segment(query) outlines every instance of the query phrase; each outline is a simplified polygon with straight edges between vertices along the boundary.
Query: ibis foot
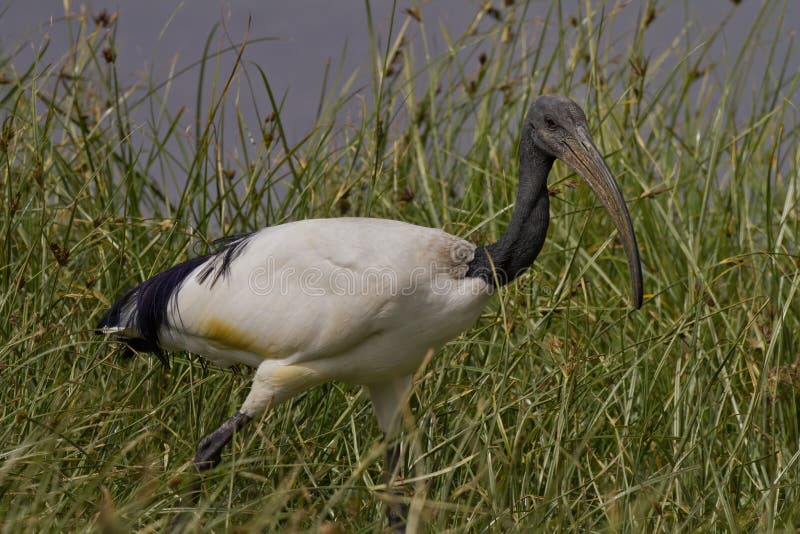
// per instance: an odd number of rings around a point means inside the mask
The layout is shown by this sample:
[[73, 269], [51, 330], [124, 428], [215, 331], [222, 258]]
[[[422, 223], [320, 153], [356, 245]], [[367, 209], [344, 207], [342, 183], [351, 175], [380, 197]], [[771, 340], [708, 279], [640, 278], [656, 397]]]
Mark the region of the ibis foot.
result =
[[[202, 473], [214, 467], [219, 464], [222, 450], [232, 439], [234, 433], [251, 420], [250, 416], [237, 411], [233, 416], [212, 433], [201, 440], [197, 448], [194, 463], [197, 470]], [[201, 487], [199, 481], [195, 481], [181, 499], [179, 506], [183, 508], [192, 508], [198, 503]], [[190, 516], [190, 512], [184, 510], [176, 515], [170, 523], [170, 531], [178, 531], [183, 527], [185, 522]]]
[[197, 448], [194, 463], [197, 469], [201, 472], [209, 470], [219, 464], [221, 457], [221, 452], [225, 445], [229, 443], [233, 436], [234, 432], [238, 430], [251, 419], [248, 415], [237, 411], [233, 416], [212, 433], [201, 440]]
[[391, 531], [395, 534], [405, 534], [409, 509], [408, 503], [396, 501], [396, 494], [392, 494], [393, 498], [391, 502], [388, 503], [386, 513]]
[[384, 470], [384, 478], [388, 499], [386, 511], [386, 515], [389, 522], [389, 527], [394, 534], [405, 534], [409, 508], [408, 504], [401, 500], [402, 494], [394, 490], [393, 483], [401, 473], [402, 452], [400, 443], [395, 443], [387, 446]]

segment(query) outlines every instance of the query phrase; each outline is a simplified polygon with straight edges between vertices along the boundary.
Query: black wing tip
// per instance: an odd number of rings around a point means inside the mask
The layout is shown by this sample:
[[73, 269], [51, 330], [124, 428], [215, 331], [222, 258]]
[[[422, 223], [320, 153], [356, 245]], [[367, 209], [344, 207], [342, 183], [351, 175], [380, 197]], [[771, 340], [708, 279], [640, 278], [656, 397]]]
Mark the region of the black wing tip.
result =
[[[100, 320], [93, 333], [100, 335], [109, 335], [108, 328], [125, 327], [135, 331], [139, 335], [133, 336], [120, 333], [114, 339], [125, 344], [128, 351], [145, 352], [156, 355], [165, 366], [169, 368], [169, 361], [160, 345], [159, 332], [163, 327], [169, 326], [168, 311], [175, 295], [189, 276], [198, 268], [206, 264], [198, 274], [198, 280], [202, 285], [210, 276], [212, 285], [229, 273], [232, 262], [240, 256], [253, 233], [247, 233], [228, 237], [212, 242], [218, 248], [209, 254], [199, 256], [173, 266], [152, 277], [130, 290], [117, 300]], [[133, 309], [131, 317], [125, 319], [123, 325], [123, 310], [129, 307]]]
[[112, 307], [101, 319], [93, 331], [93, 335], [104, 336], [110, 341], [117, 344], [122, 348], [116, 354], [121, 360], [129, 360], [134, 358], [137, 354], [144, 353], [155, 355], [163, 366], [169, 370], [170, 366], [166, 353], [157, 345], [146, 339], [139, 337], [133, 337], [129, 335], [117, 335], [113, 333], [109, 333], [108, 329], [119, 325], [119, 308], [125, 304], [128, 294], [115, 303]]
[[112, 305], [101, 318], [94, 330], [94, 333], [100, 335], [105, 334], [104, 329], [120, 326], [122, 308], [129, 302], [137, 288], [133, 288], [125, 293], [124, 295], [116, 299]]
[[213, 252], [202, 257], [210, 261], [208, 263], [198, 275], [198, 280], [201, 284], [206, 282], [210, 277], [212, 287], [223, 277], [229, 274], [232, 262], [241, 255], [249, 241], [249, 238], [253, 236], [255, 232], [250, 232], [221, 238], [212, 242], [212, 246], [216, 247]]

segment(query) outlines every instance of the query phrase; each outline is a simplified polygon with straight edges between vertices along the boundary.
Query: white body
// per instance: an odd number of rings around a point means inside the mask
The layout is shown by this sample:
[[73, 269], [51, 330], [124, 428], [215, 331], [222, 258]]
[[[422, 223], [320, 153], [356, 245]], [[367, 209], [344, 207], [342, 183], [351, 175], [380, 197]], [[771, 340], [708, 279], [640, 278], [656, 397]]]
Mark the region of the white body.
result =
[[492, 290], [481, 278], [464, 277], [475, 250], [474, 245], [442, 231], [389, 220], [358, 218], [308, 220], [267, 228], [248, 238], [243, 253], [231, 262], [229, 272], [212, 285], [210, 278], [200, 284], [201, 265], [186, 279], [169, 308], [168, 326], [158, 332], [163, 348], [195, 352], [222, 366], [239, 363], [258, 368], [252, 390], [240, 411], [252, 417], [269, 405], [274, 405], [315, 385], [332, 379], [368, 386], [381, 427], [389, 432], [413, 374], [430, 350], [436, 350], [475, 321]]

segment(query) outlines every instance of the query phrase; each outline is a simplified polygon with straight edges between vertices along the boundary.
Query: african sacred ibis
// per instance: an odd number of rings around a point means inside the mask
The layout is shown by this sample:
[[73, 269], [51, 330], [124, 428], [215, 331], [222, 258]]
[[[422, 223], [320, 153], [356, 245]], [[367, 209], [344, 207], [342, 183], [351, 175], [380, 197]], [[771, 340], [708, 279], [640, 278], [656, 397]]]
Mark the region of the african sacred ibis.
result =
[[[99, 324], [100, 331], [115, 335], [135, 349], [147, 351], [187, 351], [197, 353], [222, 366], [238, 362], [256, 368], [251, 390], [237, 413], [199, 443], [194, 461], [201, 471], [215, 465], [234, 432], [264, 411], [320, 383], [336, 380], [363, 385], [370, 395], [380, 428], [390, 437], [398, 432], [401, 408], [415, 372], [425, 356], [471, 325], [496, 288], [515, 279], [532, 264], [544, 244], [549, 222], [547, 178], [555, 159], [562, 159], [586, 181], [612, 218], [627, 255], [635, 308], [642, 306], [642, 273], [634, 231], [620, 189], [591, 138], [585, 114], [577, 104], [563, 96], [545, 95], [538, 98], [525, 117], [519, 148], [519, 184], [515, 207], [507, 231], [495, 242], [481, 247], [439, 230], [396, 221], [365, 218], [310, 219], [271, 227], [231, 240], [216, 252], [175, 266], [136, 286], [114, 304]], [[387, 448], [386, 472], [394, 472], [399, 455], [395, 445]], [[402, 530], [403, 512], [389, 510], [393, 526]]]

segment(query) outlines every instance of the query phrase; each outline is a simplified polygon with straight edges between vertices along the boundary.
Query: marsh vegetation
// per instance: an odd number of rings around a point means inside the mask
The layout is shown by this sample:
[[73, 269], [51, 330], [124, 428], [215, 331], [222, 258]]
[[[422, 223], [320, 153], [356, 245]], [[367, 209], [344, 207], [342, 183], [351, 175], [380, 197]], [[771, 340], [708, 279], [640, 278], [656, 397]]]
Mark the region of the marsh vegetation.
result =
[[[420, 13], [398, 9], [388, 36], [373, 30], [368, 87], [332, 67], [322, 88], [315, 127], [295, 142], [286, 135], [280, 102], [267, 74], [247, 52], [250, 40], [219, 47], [213, 32], [192, 73], [200, 77], [194, 110], [171, 105], [169, 78], [132, 89], [118, 82], [114, 35], [124, 18], [87, 14], [68, 18], [73, 42], [59, 63], [16, 64], [13, 49], [0, 56], [0, 492], [0, 524], [5, 531], [161, 531], [174, 515], [181, 490], [191, 483], [195, 443], [237, 409], [249, 389], [250, 369], [219, 370], [188, 354], [169, 355], [169, 368], [144, 354], [125, 360], [121, 349], [93, 335], [95, 323], [114, 298], [139, 281], [207, 249], [216, 238], [297, 219], [346, 215], [383, 217], [437, 227], [479, 243], [499, 236], [510, 215], [517, 181], [516, 145], [524, 113], [534, 96], [548, 91], [571, 95], [587, 111], [593, 135], [619, 181], [631, 211], [645, 268], [645, 306], [632, 312], [624, 254], [590, 192], [560, 163], [551, 174], [551, 223], [547, 243], [531, 271], [500, 292], [473, 328], [449, 344], [419, 372], [412, 400], [415, 423], [408, 428], [410, 467], [405, 486], [426, 532], [547, 530], [748, 531], [797, 526], [800, 521], [800, 272], [798, 72], [791, 70], [779, 3], [766, 3], [741, 49], [728, 50], [724, 63], [708, 60], [719, 32], [694, 40], [679, 33], [672, 47], [650, 57], [639, 53], [658, 6], [643, 2], [635, 33], [624, 37], [606, 34], [614, 9], [567, 14], [556, 3], [506, 3], [476, 10], [474, 24], [460, 35], [447, 35], [448, 49], [436, 54], [424, 34], [408, 36]], [[218, 468], [206, 476], [192, 528], [257, 531], [376, 531], [384, 525], [379, 477], [383, 446], [368, 400], [359, 389], [333, 383], [290, 401], [238, 436]], [[261, 114], [252, 122], [237, 110], [242, 101], [252, 102]], [[545, 35], [559, 43], [550, 54], [539, 47]], [[755, 48], [766, 54], [767, 61], [753, 61]]]

